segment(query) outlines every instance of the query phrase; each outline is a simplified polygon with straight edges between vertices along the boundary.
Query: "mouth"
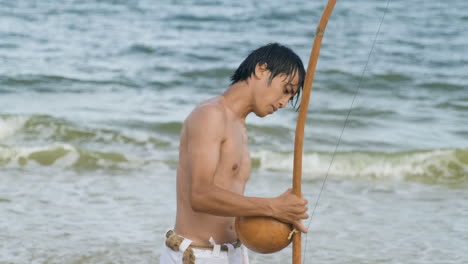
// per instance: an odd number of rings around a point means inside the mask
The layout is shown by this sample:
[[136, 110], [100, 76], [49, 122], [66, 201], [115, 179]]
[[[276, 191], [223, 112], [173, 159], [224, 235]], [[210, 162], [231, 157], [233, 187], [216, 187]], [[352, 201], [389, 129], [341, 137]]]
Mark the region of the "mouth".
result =
[[274, 111], [275, 112], [276, 112], [278, 108], [276, 108], [276, 107], [272, 105], [272, 107]]

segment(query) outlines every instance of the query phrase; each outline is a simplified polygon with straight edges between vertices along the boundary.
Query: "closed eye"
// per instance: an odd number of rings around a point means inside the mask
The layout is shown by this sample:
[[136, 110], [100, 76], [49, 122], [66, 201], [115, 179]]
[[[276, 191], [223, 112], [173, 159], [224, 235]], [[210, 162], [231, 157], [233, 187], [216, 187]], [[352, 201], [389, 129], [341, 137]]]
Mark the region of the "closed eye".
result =
[[291, 88], [289, 92], [291, 95], [291, 96], [289, 100], [290, 101], [292, 101], [295, 96], [297, 93], [298, 92]]

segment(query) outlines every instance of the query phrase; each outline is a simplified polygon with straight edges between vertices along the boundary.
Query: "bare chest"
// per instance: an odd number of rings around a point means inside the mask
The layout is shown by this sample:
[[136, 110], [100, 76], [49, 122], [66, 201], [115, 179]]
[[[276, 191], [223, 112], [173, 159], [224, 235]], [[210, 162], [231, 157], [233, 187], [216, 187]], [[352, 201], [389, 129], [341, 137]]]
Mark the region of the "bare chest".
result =
[[226, 176], [228, 177], [222, 177], [224, 182], [224, 186], [229, 188], [233, 191], [242, 193], [244, 189], [245, 184], [249, 178], [250, 174], [251, 166], [250, 154], [248, 148], [248, 139], [245, 127], [234, 127], [227, 130], [226, 138], [221, 145], [220, 161], [217, 170], [217, 174]]

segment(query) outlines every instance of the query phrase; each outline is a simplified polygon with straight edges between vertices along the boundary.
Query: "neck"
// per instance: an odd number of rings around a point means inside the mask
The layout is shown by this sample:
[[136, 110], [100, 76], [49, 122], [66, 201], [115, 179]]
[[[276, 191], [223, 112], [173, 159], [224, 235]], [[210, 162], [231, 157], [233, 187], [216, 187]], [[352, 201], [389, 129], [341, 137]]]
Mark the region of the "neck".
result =
[[252, 87], [250, 87], [246, 81], [242, 81], [234, 84], [229, 87], [222, 95], [224, 102], [225, 106], [238, 118], [245, 124], [245, 120], [248, 114], [252, 113], [254, 108], [253, 97], [253, 91]]

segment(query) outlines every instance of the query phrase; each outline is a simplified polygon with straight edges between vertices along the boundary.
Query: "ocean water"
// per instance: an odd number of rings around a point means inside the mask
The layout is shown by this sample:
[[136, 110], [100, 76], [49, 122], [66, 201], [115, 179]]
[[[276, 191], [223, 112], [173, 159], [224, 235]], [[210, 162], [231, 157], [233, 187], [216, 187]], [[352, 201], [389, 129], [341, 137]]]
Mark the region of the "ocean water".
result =
[[[263, 2], [214, 0], [193, 1], [117, 1], [69, 1], [0, 0], [0, 263], [158, 263], [164, 232], [173, 226], [175, 215], [175, 180], [179, 133], [184, 119], [198, 102], [222, 93], [229, 85], [229, 77], [249, 51], [267, 43], [278, 42], [292, 47], [307, 65], [316, 27], [326, 1], [267, 1]], [[327, 172], [328, 177], [313, 218], [304, 222], [310, 227], [309, 235], [303, 237], [303, 263], [468, 263], [468, 57], [468, 18], [466, 1], [414, 1], [390, 0], [377, 39], [376, 35], [388, 1], [338, 1], [327, 26], [312, 92], [305, 134], [303, 180], [303, 192], [313, 209]], [[294, 132], [297, 113], [290, 107], [265, 118], [248, 117], [247, 125], [253, 168], [246, 195], [275, 197], [291, 186]], [[291, 248], [269, 255], [251, 253], [251, 263], [290, 263]], [[360, 88], [332, 164], [332, 158], [354, 95]], [[375, 48], [369, 56], [374, 40]]]

